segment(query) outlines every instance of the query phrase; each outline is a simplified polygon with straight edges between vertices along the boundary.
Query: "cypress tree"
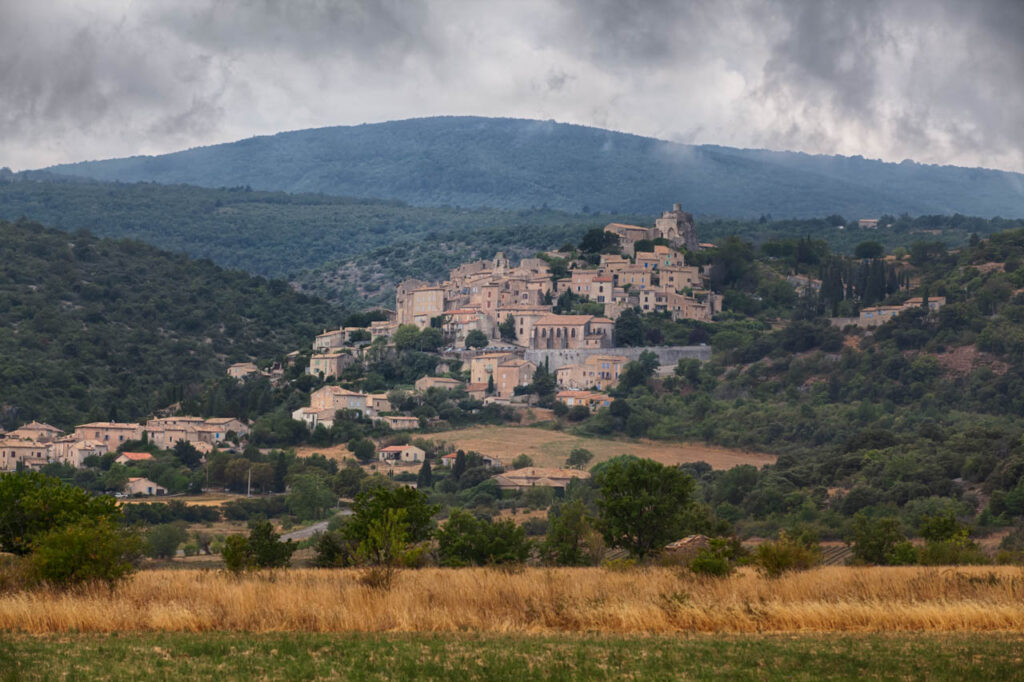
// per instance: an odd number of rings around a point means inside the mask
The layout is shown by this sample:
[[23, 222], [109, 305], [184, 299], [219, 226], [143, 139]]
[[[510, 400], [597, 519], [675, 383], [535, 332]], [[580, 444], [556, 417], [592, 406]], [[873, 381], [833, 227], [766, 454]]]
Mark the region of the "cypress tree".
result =
[[417, 479], [417, 488], [422, 490], [430, 488], [433, 484], [432, 471], [429, 461], [425, 460], [419, 471]]

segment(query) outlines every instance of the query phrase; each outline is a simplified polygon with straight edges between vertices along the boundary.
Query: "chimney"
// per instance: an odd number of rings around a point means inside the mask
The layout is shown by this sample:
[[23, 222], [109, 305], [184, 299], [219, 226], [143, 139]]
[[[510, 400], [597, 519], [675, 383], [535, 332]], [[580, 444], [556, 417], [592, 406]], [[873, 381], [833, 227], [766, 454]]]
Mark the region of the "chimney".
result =
[[674, 203], [673, 206], [673, 211], [676, 212], [681, 212], [681, 203]]

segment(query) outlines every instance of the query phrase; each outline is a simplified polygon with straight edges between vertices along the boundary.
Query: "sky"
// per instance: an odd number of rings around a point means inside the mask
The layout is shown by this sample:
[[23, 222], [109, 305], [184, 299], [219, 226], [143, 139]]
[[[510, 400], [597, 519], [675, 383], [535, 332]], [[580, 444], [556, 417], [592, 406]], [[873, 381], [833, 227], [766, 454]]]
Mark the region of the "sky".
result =
[[288, 130], [441, 115], [472, 115], [551, 119], [689, 143], [789, 150], [1024, 171], [1024, 0], [519, 0], [507, 2], [476, 0], [173, 0], [0, 0], [0, 165], [19, 170], [66, 162], [171, 151]]

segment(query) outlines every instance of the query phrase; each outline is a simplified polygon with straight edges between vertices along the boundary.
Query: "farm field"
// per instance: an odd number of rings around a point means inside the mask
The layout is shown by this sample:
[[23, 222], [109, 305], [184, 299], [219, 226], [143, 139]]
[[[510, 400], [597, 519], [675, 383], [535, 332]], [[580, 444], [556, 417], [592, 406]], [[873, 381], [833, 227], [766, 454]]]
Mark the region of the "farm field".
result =
[[705, 461], [715, 469], [727, 469], [744, 463], [759, 467], [776, 462], [776, 456], [768, 454], [727, 449], [696, 443], [673, 443], [646, 440], [628, 441], [582, 437], [565, 432], [533, 427], [501, 426], [479, 426], [470, 428], [429, 434], [426, 438], [448, 442], [459, 449], [472, 450], [498, 457], [506, 464], [520, 454], [528, 454], [538, 467], [560, 467], [574, 448], [585, 448], [595, 454], [592, 465], [625, 453], [654, 460], [666, 465], [677, 465], [690, 462]]
[[854, 633], [902, 631], [1024, 633], [1024, 574], [1019, 567], [857, 567], [829, 566], [768, 580], [747, 567], [728, 579], [698, 578], [678, 568], [659, 567], [625, 570], [598, 568], [530, 568], [514, 571], [486, 568], [446, 569], [430, 568], [402, 571], [389, 591], [364, 586], [360, 569], [292, 569], [233, 577], [221, 571], [148, 570], [138, 573], [113, 591], [101, 588], [71, 592], [25, 591], [0, 594], [0, 631], [34, 634], [140, 632], [398, 632], [522, 634], [595, 633], [626, 635], [713, 633]]
[[712, 679], [747, 680], [915, 679], [943, 680], [1020, 679], [1022, 636], [967, 633], [945, 635], [906, 633], [875, 635], [722, 636], [712, 635], [623, 637], [584, 635], [535, 636], [458, 634], [336, 635], [281, 633], [257, 635], [233, 633], [146, 633], [130, 635], [80, 635], [33, 637], [24, 635], [0, 635], [0, 680], [71, 679], [114, 681], [139, 679], [298, 680], [358, 679], [363, 680], [421, 679], [429, 680]]

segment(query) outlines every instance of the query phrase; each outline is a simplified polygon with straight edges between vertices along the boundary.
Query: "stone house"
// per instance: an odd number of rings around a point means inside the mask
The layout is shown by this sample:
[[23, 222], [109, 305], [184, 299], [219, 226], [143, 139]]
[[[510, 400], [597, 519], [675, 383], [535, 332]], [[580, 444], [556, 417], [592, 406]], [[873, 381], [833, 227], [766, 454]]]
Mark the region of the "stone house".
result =
[[416, 463], [425, 461], [426, 454], [424, 450], [412, 445], [395, 445], [393, 446], [385, 447], [378, 450], [378, 460], [382, 462], [401, 463]]
[[602, 407], [610, 407], [611, 397], [603, 393], [581, 390], [564, 390], [556, 393], [556, 400], [563, 403], [570, 408], [578, 406], [586, 407], [592, 411], [595, 411]]
[[124, 494], [130, 497], [138, 495], [144, 495], [148, 496], [157, 495], [167, 495], [167, 489], [159, 485], [148, 479], [141, 477], [133, 477], [128, 479], [128, 482], [124, 489]]
[[41, 467], [53, 458], [53, 445], [49, 443], [43, 443], [31, 440], [7, 437], [0, 440], [0, 471], [16, 471], [19, 464], [26, 468], [36, 469]]
[[623, 367], [628, 361], [628, 357], [618, 355], [593, 355], [587, 357], [583, 363], [568, 365], [559, 368], [555, 371], [557, 384], [560, 388], [578, 390], [587, 389], [608, 390], [616, 386]]
[[420, 424], [419, 418], [411, 416], [405, 416], [388, 415], [379, 417], [379, 421], [386, 423], [393, 431], [409, 430], [414, 430], [419, 428]]
[[338, 351], [332, 351], [324, 353], [318, 353], [311, 356], [310, 363], [307, 373], [313, 376], [321, 376], [326, 379], [340, 376], [340, 375], [345, 368], [355, 363], [356, 359], [349, 353]]
[[152, 454], [145, 452], [122, 452], [114, 461], [119, 464], [126, 465], [137, 463], [152, 461], [154, 460]]
[[455, 379], [444, 377], [438, 377], [424, 376], [417, 380], [414, 385], [416, 390], [421, 393], [426, 391], [431, 388], [436, 388], [444, 390], [457, 390], [464, 387], [464, 383]]
[[311, 431], [321, 424], [326, 428], [330, 429], [333, 425], [337, 410], [332, 408], [302, 407], [292, 412], [291, 416], [293, 420], [304, 422]]
[[77, 426], [74, 432], [74, 437], [78, 440], [91, 440], [103, 442], [116, 448], [121, 443], [141, 439], [143, 430], [140, 424], [108, 422], [95, 422]]
[[574, 480], [586, 480], [592, 476], [587, 472], [575, 469], [568, 469], [527, 467], [496, 475], [493, 478], [500, 489], [523, 490], [535, 487], [548, 487], [563, 490]]
[[87, 440], [76, 440], [73, 436], [58, 439], [53, 442], [53, 459], [76, 468], [81, 468], [86, 458], [93, 455], [103, 455], [109, 451], [107, 445], [99, 441]]
[[52, 442], [59, 438], [63, 433], [61, 430], [53, 426], [35, 421], [33, 421], [28, 424], [22, 426], [9, 433], [8, 437], [20, 438], [34, 441], [42, 443]]
[[[517, 357], [511, 353], [486, 353], [471, 358], [469, 363], [470, 365], [470, 383], [487, 385], [490, 379], [494, 374], [496, 369], [501, 362]], [[495, 377], [495, 384], [497, 380]]]
[[511, 316], [515, 322], [516, 342], [524, 346], [528, 345], [536, 322], [552, 314], [553, 305], [517, 305], [500, 307], [496, 312], [498, 326], [502, 324]]
[[248, 376], [260, 374], [260, 370], [254, 363], [248, 362], [243, 362], [230, 365], [227, 370], [227, 375], [237, 380], [241, 380]]
[[515, 394], [515, 387], [530, 385], [537, 365], [517, 357], [513, 357], [500, 362], [495, 369], [494, 374], [495, 393], [500, 399], [511, 399]]
[[614, 321], [606, 318], [587, 315], [550, 315], [536, 322], [534, 326], [530, 347], [534, 349], [566, 349], [611, 347], [613, 340]]

